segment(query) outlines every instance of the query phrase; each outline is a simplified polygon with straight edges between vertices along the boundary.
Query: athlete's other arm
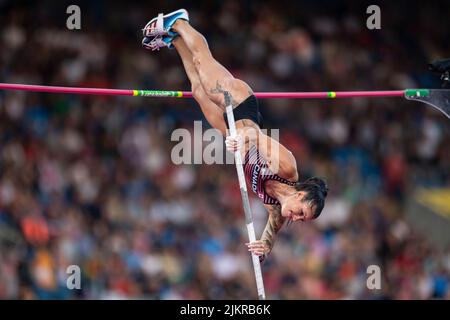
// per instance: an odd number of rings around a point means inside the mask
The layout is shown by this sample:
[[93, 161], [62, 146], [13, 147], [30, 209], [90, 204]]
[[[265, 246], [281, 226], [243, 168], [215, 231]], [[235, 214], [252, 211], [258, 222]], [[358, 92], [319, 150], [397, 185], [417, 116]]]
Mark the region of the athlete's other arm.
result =
[[261, 261], [263, 261], [267, 255], [271, 252], [278, 232], [282, 227], [286, 219], [281, 214], [281, 206], [279, 205], [266, 206], [269, 213], [269, 217], [265, 228], [262, 234], [261, 239], [247, 244], [249, 251], [259, 256]]
[[256, 145], [260, 154], [267, 162], [268, 167], [272, 172], [281, 176], [286, 179], [293, 181], [298, 181], [298, 172], [295, 158], [289, 150], [277, 141], [263, 133], [260, 129], [253, 126], [247, 126], [237, 129], [238, 137], [227, 136], [226, 141], [227, 147], [229, 151], [233, 152], [242, 145], [243, 140], [248, 143]]

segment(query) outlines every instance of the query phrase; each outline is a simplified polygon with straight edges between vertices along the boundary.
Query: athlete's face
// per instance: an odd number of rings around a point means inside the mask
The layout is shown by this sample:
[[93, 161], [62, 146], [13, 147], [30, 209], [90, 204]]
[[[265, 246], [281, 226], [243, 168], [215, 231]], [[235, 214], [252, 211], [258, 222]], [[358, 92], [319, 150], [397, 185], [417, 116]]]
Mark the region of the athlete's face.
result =
[[305, 192], [301, 191], [288, 198], [287, 200], [282, 206], [282, 213], [281, 211], [282, 216], [294, 222], [299, 221], [308, 221], [314, 219], [315, 206], [311, 206], [310, 201], [303, 201], [304, 195], [305, 197]]

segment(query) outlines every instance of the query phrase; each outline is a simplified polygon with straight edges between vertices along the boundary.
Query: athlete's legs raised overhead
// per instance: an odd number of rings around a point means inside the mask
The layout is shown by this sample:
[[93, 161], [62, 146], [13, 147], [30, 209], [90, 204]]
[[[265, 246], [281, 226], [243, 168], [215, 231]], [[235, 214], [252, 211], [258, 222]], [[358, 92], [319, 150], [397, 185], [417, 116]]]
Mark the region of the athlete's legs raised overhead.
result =
[[191, 83], [191, 87], [193, 96], [200, 106], [205, 117], [211, 126], [221, 131], [222, 135], [226, 135], [226, 126], [223, 115], [223, 110], [218, 105], [211, 101], [208, 95], [204, 90], [201, 84], [199, 76], [193, 62], [192, 54], [181, 37], [177, 37], [172, 43], [181, 57], [186, 73]]
[[224, 91], [227, 91], [231, 94], [233, 107], [238, 105], [252, 94], [251, 88], [243, 81], [234, 78], [229, 71], [213, 58], [205, 38], [196, 30], [190, 25], [188, 21], [181, 19], [177, 19], [171, 28], [182, 37], [192, 55], [194, 64], [205, 92], [207, 93], [211, 100], [223, 108], [225, 107]]
[[[242, 104], [235, 116], [237, 129], [247, 126], [259, 129], [260, 116], [258, 110], [258, 105], [251, 88], [244, 81], [234, 78], [232, 74], [212, 56], [205, 38], [189, 24], [189, 17], [186, 10], [181, 9], [165, 15], [160, 14], [149, 22], [143, 30], [144, 35], [143, 46], [149, 49], [158, 50], [163, 47], [177, 48], [191, 82], [194, 96], [199, 103], [206, 117], [211, 124], [225, 134], [226, 123], [223, 117], [226, 105], [225, 92], [229, 93], [230, 103], [235, 107]], [[221, 108], [220, 116], [216, 107]], [[180, 37], [183, 41], [175, 43]]]

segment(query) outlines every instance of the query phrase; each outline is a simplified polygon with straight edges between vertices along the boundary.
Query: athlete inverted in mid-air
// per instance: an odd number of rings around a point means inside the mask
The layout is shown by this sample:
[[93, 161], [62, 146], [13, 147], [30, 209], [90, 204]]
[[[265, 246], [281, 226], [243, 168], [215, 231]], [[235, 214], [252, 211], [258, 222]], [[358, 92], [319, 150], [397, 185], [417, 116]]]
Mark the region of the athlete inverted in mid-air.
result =
[[300, 182], [295, 158], [290, 151], [260, 130], [260, 116], [257, 99], [248, 84], [236, 78], [212, 56], [205, 38], [190, 25], [187, 10], [181, 9], [165, 15], [159, 15], [148, 23], [143, 30], [144, 38], [142, 43], [147, 49], [158, 50], [164, 47], [175, 48], [181, 57], [186, 73], [191, 83], [193, 95], [211, 126], [217, 129], [226, 137], [227, 128], [224, 92], [230, 93], [238, 136], [234, 137], [227, 136], [225, 143], [229, 151], [241, 150], [244, 161], [244, 170], [247, 182], [262, 201], [269, 214], [268, 221], [260, 240], [247, 244], [250, 251], [264, 259], [272, 250], [276, 235], [286, 221], [306, 221], [318, 218], [323, 208], [328, 189], [324, 180], [315, 177]]

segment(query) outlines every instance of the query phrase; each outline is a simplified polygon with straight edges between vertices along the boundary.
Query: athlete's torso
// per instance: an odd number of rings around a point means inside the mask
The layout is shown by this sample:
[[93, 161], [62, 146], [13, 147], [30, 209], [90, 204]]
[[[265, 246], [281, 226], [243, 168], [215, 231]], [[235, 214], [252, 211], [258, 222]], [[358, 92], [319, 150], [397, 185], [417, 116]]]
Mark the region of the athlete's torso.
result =
[[252, 191], [262, 200], [264, 204], [269, 205], [278, 205], [279, 201], [266, 193], [265, 188], [265, 182], [269, 180], [274, 180], [291, 186], [295, 184], [295, 182], [292, 182], [273, 173], [269, 168], [265, 159], [260, 155], [256, 146], [252, 145], [246, 155], [243, 166], [246, 179]]

